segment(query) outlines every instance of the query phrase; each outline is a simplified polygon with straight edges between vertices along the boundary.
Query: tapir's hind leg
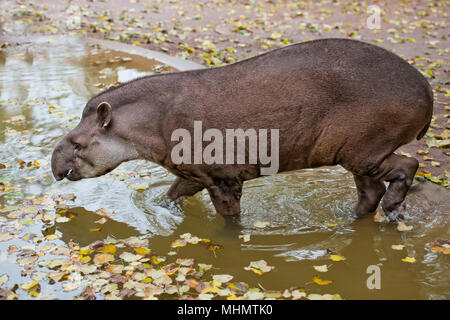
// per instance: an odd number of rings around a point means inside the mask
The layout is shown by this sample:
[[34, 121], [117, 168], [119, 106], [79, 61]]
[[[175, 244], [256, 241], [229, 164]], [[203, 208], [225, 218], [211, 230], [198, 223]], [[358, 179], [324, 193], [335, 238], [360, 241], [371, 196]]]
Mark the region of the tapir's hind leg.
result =
[[171, 200], [174, 200], [182, 196], [192, 196], [204, 189], [204, 186], [181, 177], [177, 177], [175, 181], [171, 186], [167, 193], [167, 194]]
[[358, 217], [361, 217], [376, 210], [381, 199], [385, 193], [386, 188], [383, 182], [367, 176], [361, 176], [354, 174], [354, 180], [357, 188], [358, 200], [357, 204], [355, 207], [355, 211]]
[[411, 186], [418, 167], [418, 160], [392, 154], [382, 162], [377, 171], [372, 177], [375, 179], [389, 182], [389, 186], [383, 197], [382, 204], [383, 209], [388, 217], [392, 219], [396, 219], [395, 212], [404, 200], [407, 193]]

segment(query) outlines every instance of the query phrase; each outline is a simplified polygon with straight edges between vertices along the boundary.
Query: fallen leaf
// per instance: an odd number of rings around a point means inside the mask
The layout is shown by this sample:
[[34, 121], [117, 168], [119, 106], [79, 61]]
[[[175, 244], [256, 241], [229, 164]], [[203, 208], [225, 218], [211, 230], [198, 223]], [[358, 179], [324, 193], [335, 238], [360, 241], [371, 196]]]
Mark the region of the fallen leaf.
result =
[[346, 258], [342, 256], [335, 254], [331, 254], [330, 257], [331, 260], [336, 261], [341, 261], [346, 260]]
[[406, 246], [402, 245], [393, 245], [390, 247], [394, 250], [404, 250], [402, 249]]
[[144, 256], [150, 253], [151, 251], [152, 250], [142, 247], [136, 247], [138, 248], [134, 248], [134, 251], [138, 254]]
[[257, 221], [253, 223], [253, 226], [259, 228], [264, 228], [268, 226], [269, 224], [269, 222], [259, 221]]
[[315, 275], [312, 279], [313, 281], [319, 285], [327, 285], [332, 283], [334, 281], [330, 280], [324, 280], [320, 279], [318, 275]]
[[142, 258], [142, 256], [133, 254], [128, 252], [123, 252], [119, 257], [126, 262], [128, 262], [128, 263], [137, 261]]
[[328, 270], [328, 269], [327, 265], [323, 265], [319, 266], [313, 266], [314, 269], [319, 272], [327, 272]]
[[101, 265], [114, 261], [114, 257], [112, 254], [108, 253], [99, 253], [101, 254], [96, 254], [93, 259], [93, 262], [97, 265]]
[[409, 231], [413, 229], [413, 226], [409, 226], [402, 222], [399, 222], [397, 226], [397, 230], [402, 232], [405, 231]]
[[375, 222], [381, 223], [386, 221], [386, 218], [383, 213], [380, 212], [382, 211], [377, 211], [373, 219], [374, 219]]
[[245, 242], [251, 241], [250, 240], [250, 236], [252, 235], [248, 234], [243, 234], [245, 235], [239, 235], [239, 239], [241, 239]]
[[404, 262], [412, 263], [416, 262], [416, 259], [413, 257], [405, 257], [405, 258], [401, 260]]
[[117, 250], [116, 246], [112, 244], [107, 244], [109, 245], [105, 245], [99, 249], [98, 250], [99, 252], [106, 253], [115, 254]]
[[8, 275], [4, 274], [5, 275], [0, 276], [0, 287], [7, 283], [9, 278]]
[[94, 223], [103, 224], [107, 222], [107, 219], [103, 217], [102, 218], [94, 222]]
[[257, 274], [261, 275], [264, 273], [269, 272], [275, 268], [273, 266], [269, 266], [265, 260], [257, 260], [259, 261], [254, 261], [250, 262], [250, 265], [246, 267], [244, 267], [244, 269], [250, 271], [250, 270], [256, 273]]
[[233, 280], [233, 276], [231, 275], [226, 274], [223, 274], [219, 275], [213, 275], [213, 279], [219, 281], [220, 283], [224, 283], [229, 282], [232, 278]]

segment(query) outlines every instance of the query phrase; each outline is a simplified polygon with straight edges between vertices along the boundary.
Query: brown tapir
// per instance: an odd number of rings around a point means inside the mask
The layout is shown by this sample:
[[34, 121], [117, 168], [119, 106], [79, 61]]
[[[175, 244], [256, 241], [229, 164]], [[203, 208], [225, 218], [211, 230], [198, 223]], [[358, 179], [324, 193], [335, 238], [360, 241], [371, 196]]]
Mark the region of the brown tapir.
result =
[[[433, 95], [432, 89], [420, 72], [396, 55], [380, 47], [359, 41], [340, 39], [323, 39], [292, 45], [222, 67], [143, 77], [104, 91], [88, 101], [79, 124], [55, 148], [52, 158], [52, 170], [56, 179], [76, 180], [104, 175], [126, 160], [145, 159], [161, 165], [178, 177], [167, 193], [171, 199], [192, 195], [206, 188], [217, 211], [225, 215], [239, 214], [243, 182], [261, 176], [262, 162], [240, 164], [174, 163], [170, 152], [179, 143], [171, 136], [176, 129], [183, 128], [194, 136], [194, 121], [201, 121], [202, 129], [214, 128], [224, 133], [226, 129], [279, 129], [279, 172], [339, 164], [352, 173], [357, 187], [358, 201], [355, 210], [358, 216], [375, 211], [383, 196], [382, 208], [394, 219], [412, 183], [418, 164], [416, 159], [395, 155], [394, 150], [416, 138], [420, 139], [426, 132], [432, 117]], [[384, 181], [390, 182], [386, 192]]]

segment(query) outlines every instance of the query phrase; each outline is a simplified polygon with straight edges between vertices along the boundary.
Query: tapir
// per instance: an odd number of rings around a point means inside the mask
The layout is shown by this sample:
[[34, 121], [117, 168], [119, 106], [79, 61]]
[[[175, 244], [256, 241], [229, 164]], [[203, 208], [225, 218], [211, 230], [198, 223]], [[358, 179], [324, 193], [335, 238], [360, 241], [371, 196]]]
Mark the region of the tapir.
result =
[[172, 201], [182, 196], [191, 196], [206, 188], [217, 212], [224, 215], [236, 215], [240, 213], [240, 202], [244, 181], [261, 177], [261, 161], [243, 163], [181, 163], [173, 161], [172, 150], [179, 142], [172, 139], [174, 130], [183, 128], [194, 135], [194, 122], [201, 122], [203, 130], [214, 128], [224, 133], [228, 129], [278, 129], [278, 173], [314, 167], [340, 165], [353, 174], [358, 196], [355, 213], [360, 217], [377, 210], [380, 201], [387, 216], [395, 220], [414, 178], [419, 163], [415, 158], [401, 156], [394, 153], [399, 147], [424, 136], [429, 127], [433, 111], [433, 91], [424, 76], [407, 62], [390, 51], [362, 41], [330, 38], [290, 45], [228, 65], [220, 67], [146, 76], [112, 87], [90, 99], [85, 106], [79, 124], [56, 145], [51, 160], [52, 172], [57, 181], [66, 178], [72, 181], [104, 175], [126, 160], [145, 159], [164, 167], [177, 177], [167, 193]]

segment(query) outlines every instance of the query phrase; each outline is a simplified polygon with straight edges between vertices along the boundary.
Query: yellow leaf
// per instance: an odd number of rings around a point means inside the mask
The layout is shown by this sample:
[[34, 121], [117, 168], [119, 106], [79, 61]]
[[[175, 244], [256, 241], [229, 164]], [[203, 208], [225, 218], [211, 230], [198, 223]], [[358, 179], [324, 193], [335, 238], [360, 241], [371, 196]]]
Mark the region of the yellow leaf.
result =
[[177, 240], [173, 242], [172, 241], [171, 247], [173, 248], [182, 247], [186, 246], [186, 243], [184, 242], [179, 241], [181, 240]]
[[134, 248], [134, 251], [138, 254], [144, 256], [150, 253], [151, 251], [152, 250], [142, 247], [137, 247], [139, 248]]
[[97, 251], [104, 253], [108, 253], [115, 254], [117, 249], [116, 248], [113, 244], [109, 244], [102, 247], [102, 248]]
[[89, 231], [94, 232], [99, 231], [103, 228], [102, 227], [98, 227], [98, 228], [89, 229]]
[[59, 238], [59, 235], [57, 234], [50, 234], [52, 235], [47, 235], [45, 238], [48, 240], [55, 240]]
[[38, 279], [37, 281], [29, 282], [24, 284], [20, 286], [21, 289], [29, 291], [27, 290], [29, 290], [38, 285], [40, 281]]
[[92, 259], [88, 256], [78, 255], [79, 258], [86, 263], [87, 263]]
[[416, 262], [416, 259], [413, 257], [405, 257], [405, 258], [401, 260], [404, 262], [412, 263]]
[[264, 273], [264, 272], [258, 269], [251, 267], [250, 269], [255, 273], [259, 275], [265, 274]]
[[165, 261], [165, 259], [161, 257], [157, 256], [152, 256], [152, 261], [154, 264], [158, 264]]
[[334, 281], [330, 280], [324, 280], [320, 279], [317, 275], [313, 277], [312, 280], [319, 285], [327, 285], [332, 283]]
[[88, 249], [84, 250], [80, 250], [79, 253], [81, 255], [86, 255], [91, 253], [95, 250], [91, 249]]
[[347, 259], [345, 257], [334, 254], [331, 254], [330, 257], [331, 260], [336, 261], [342, 261]]

